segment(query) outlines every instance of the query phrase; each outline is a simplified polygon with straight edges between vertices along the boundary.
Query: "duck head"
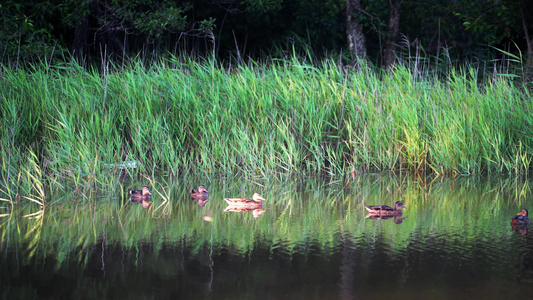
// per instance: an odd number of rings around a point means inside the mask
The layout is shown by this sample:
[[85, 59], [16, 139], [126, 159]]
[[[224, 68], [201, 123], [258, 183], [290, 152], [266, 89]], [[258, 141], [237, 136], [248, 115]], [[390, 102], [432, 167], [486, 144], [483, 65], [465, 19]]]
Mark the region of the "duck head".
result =
[[144, 196], [148, 195], [152, 195], [148, 186], [144, 186], [142, 189], [142, 195]]
[[208, 191], [207, 189], [204, 185], [200, 185], [197, 190], [197, 192], [202, 193], [209, 193], [209, 189]]
[[516, 214], [524, 217], [528, 217], [528, 211], [527, 209], [523, 209], [519, 212], [521, 213]]
[[258, 201], [264, 201], [267, 199], [265, 199], [258, 193], [254, 193], [252, 199], [257, 202]]
[[407, 210], [407, 208], [401, 201], [397, 201], [396, 203], [395, 201], [395, 209], [398, 210], [402, 208], [406, 208]]

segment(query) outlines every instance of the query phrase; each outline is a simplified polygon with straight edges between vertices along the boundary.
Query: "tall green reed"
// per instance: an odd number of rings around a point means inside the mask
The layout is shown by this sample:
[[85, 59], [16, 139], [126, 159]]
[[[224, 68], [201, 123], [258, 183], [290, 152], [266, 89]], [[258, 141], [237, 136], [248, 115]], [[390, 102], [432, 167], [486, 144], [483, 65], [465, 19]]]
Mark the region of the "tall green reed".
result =
[[[213, 63], [173, 59], [147, 68], [137, 61], [124, 68], [110, 68], [101, 73], [94, 69], [85, 70], [74, 64], [44, 65], [28, 70], [3, 68], [0, 84], [2, 135], [1, 143], [3, 188], [20, 184], [19, 176], [28, 168], [28, 150], [38, 155], [39, 165], [50, 178], [65, 178], [83, 189], [115, 184], [118, 174], [153, 176], [160, 173], [174, 175], [197, 174], [213, 178], [242, 176], [257, 177], [307, 175], [321, 173], [336, 176], [352, 170], [360, 172], [406, 169], [418, 172], [433, 172], [441, 174], [527, 173], [531, 165], [532, 149], [532, 108], [528, 90], [514, 85], [507, 77], [497, 76], [489, 77], [481, 83], [474, 69], [451, 70], [447, 78], [440, 80], [426, 72], [425, 77], [400, 64], [391, 72], [383, 74], [365, 69], [360, 72], [343, 68], [332, 61], [311, 64], [295, 58], [261, 64], [254, 62], [231, 69]], [[137, 169], [125, 167], [123, 161], [136, 163]]]

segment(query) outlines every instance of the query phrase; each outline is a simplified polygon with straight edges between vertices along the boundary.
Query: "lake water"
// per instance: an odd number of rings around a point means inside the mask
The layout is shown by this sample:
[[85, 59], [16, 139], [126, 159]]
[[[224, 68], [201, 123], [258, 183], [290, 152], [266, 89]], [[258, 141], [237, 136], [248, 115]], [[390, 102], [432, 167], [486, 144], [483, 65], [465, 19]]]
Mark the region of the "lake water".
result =
[[[3, 299], [473, 299], [510, 299], [514, 297], [528, 298], [533, 293], [533, 235], [524, 228], [515, 232], [509, 222], [522, 208], [533, 208], [531, 181], [525, 178], [468, 178], [456, 179], [411, 177], [385, 174], [360, 176], [349, 182], [335, 182], [316, 180], [296, 180], [285, 183], [258, 179], [254, 181], [200, 181], [154, 184], [152, 203], [149, 208], [128, 201], [127, 189], [142, 186], [146, 182], [130, 182], [111, 190], [86, 191], [83, 195], [67, 190], [48, 193], [45, 213], [41, 218], [22, 217], [39, 210], [38, 205], [20, 200], [10, 215], [1, 218], [0, 271], [0, 291]], [[262, 212], [227, 212], [224, 197], [251, 196], [255, 190], [266, 198]], [[383, 204], [392, 205], [398, 199], [407, 206], [402, 218], [379, 220], [367, 218], [363, 205]], [[207, 203], [202, 207], [188, 197], [187, 189], [204, 183], [211, 192]], [[0, 202], [1, 214], [10, 210], [7, 202]]]

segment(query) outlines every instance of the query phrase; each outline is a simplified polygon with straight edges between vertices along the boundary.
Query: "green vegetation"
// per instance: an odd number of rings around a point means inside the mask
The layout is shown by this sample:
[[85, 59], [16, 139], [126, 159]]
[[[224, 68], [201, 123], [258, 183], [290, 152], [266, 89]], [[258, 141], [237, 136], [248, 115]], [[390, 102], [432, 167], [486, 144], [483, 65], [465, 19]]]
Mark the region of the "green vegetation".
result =
[[[30, 182], [44, 184], [65, 179], [74, 183], [78, 190], [89, 186], [114, 186], [121, 172], [157, 177], [156, 174], [180, 175], [200, 174], [212, 178], [245, 177], [284, 177], [323, 173], [332, 176], [360, 172], [408, 169], [436, 174], [528, 173], [533, 152], [533, 106], [527, 89], [521, 89], [502, 76], [479, 78], [473, 69], [451, 71], [444, 80], [428, 75], [421, 79], [408, 68], [400, 66], [384, 76], [371, 71], [357, 72], [343, 69], [330, 60], [317, 66], [303, 60], [277, 61], [267, 64], [250, 63], [249, 65], [227, 69], [209, 62], [171, 61], [148, 69], [138, 64], [115, 71], [107, 70], [101, 75], [96, 71], [85, 71], [77, 65], [41, 66], [30, 71], [3, 69], [0, 82], [1, 122], [0, 159], [2, 165], [2, 189], [14, 197], [15, 194], [28, 194], [30, 190], [42, 190], [42, 187], [22, 187]], [[124, 161], [138, 164], [136, 169], [120, 167]], [[15, 189], [25, 188], [27, 193], [19, 193]]]

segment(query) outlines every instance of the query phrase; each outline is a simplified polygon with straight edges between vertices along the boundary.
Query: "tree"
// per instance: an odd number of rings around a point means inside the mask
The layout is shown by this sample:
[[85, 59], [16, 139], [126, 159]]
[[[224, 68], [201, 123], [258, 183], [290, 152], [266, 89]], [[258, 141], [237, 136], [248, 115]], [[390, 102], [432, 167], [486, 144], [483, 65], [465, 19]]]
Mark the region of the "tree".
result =
[[[326, 0], [205, 0], [188, 1], [164, 0], [4, 0], [0, 6], [0, 24], [3, 30], [0, 36], [0, 60], [16, 67], [19, 62], [33, 62], [44, 59], [59, 58], [70, 49], [70, 53], [80, 62], [95, 63], [105, 55], [105, 59], [119, 60], [140, 55], [142, 59], [158, 59], [167, 54], [212, 55], [218, 58], [236, 57], [240, 60], [245, 57], [278, 56], [289, 50], [321, 56], [336, 53], [347, 46], [356, 65], [362, 60], [381, 61], [384, 69], [390, 69], [404, 50], [397, 45], [409, 47], [415, 44], [424, 50], [421, 55], [439, 55], [441, 49], [446, 48], [447, 58], [455, 62], [475, 57], [481, 60], [493, 59], [495, 48], [514, 51], [509, 45], [517, 44], [519, 50], [527, 55], [526, 68], [533, 71], [533, 23], [532, 2], [528, 0]], [[398, 44], [400, 34], [406, 37]]]
[[59, 57], [65, 49], [62, 46], [62, 39], [54, 37], [54, 32], [58, 24], [51, 22], [53, 15], [57, 13], [57, 9], [53, 3], [49, 1], [39, 1], [33, 0], [23, 1], [5, 0], [0, 5], [0, 25], [1, 29], [0, 40], [0, 58], [2, 62], [8, 63], [16, 67], [23, 63], [28, 63], [44, 59], [52, 59], [54, 56]]
[[525, 1], [520, 1], [520, 9], [522, 25], [524, 33], [527, 49], [526, 71], [526, 75], [529, 80], [533, 80], [533, 40], [529, 33], [529, 27], [532, 22], [526, 17], [526, 12], [530, 11], [528, 6]]
[[396, 60], [396, 46], [400, 29], [400, 7], [403, 1], [404, 0], [397, 1], [389, 0], [390, 8], [391, 6], [389, 17], [387, 29], [387, 36], [385, 40], [385, 47], [383, 53], [383, 67], [387, 70], [391, 69], [394, 64]]
[[530, 30], [533, 30], [532, 6], [531, 1], [523, 0], [485, 0], [475, 4], [465, 1], [461, 1], [462, 5], [458, 8], [456, 13], [460, 18], [467, 32], [471, 33], [478, 36], [478, 41], [497, 48], [504, 48], [508, 43], [516, 44], [522, 53], [525, 47], [526, 57], [526, 74], [530, 79], [533, 75], [533, 41], [530, 35]]
[[366, 60], [367, 56], [366, 41], [362, 26], [358, 23], [357, 18], [361, 13], [361, 7], [360, 0], [346, 0], [346, 33], [348, 45], [350, 52], [354, 58], [356, 62], [359, 60]]
[[[187, 25], [186, 17], [183, 13], [187, 8], [177, 6], [173, 1], [139, 0], [118, 1], [90, 0], [64, 0], [63, 11], [64, 23], [73, 30], [72, 54], [79, 59], [84, 59], [90, 46], [93, 50], [93, 54], [100, 56], [104, 52], [108, 55], [114, 55], [121, 57], [126, 54], [128, 47], [139, 43], [144, 45], [148, 44], [155, 45], [155, 51], [162, 42], [161, 38], [166, 34], [176, 33], [185, 29]], [[170, 48], [165, 44], [165, 50]]]

